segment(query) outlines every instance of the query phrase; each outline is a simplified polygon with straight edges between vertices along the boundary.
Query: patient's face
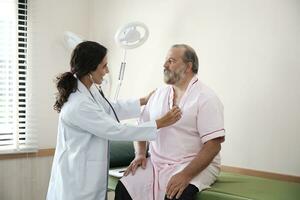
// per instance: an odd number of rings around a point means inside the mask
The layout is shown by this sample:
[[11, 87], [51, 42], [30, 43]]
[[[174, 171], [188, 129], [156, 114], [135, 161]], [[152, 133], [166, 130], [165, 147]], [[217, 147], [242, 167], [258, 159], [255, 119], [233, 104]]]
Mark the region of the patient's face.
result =
[[187, 67], [185, 63], [183, 62], [182, 58], [184, 54], [185, 49], [183, 48], [171, 48], [168, 53], [164, 65], [164, 79], [165, 83], [169, 84], [173, 84], [172, 85], [177, 83], [183, 78], [184, 78]]

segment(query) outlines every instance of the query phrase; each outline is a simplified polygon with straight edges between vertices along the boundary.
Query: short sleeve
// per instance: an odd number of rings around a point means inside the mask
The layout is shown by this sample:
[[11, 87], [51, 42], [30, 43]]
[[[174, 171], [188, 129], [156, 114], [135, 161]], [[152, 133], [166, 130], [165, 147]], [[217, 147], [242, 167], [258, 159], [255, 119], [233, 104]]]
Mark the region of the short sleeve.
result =
[[201, 141], [204, 143], [208, 141], [219, 137], [225, 137], [224, 121], [223, 106], [220, 100], [215, 96], [214, 96], [212, 97], [211, 97], [201, 104], [199, 106], [197, 117], [197, 128], [201, 138]]

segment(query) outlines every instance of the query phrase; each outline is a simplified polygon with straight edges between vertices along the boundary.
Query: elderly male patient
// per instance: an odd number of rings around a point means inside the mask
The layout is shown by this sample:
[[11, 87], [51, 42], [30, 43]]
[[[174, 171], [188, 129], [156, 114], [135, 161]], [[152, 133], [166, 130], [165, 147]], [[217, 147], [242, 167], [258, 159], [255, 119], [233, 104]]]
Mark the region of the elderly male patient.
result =
[[215, 181], [220, 171], [220, 156], [221, 144], [224, 140], [225, 133], [224, 132], [223, 109], [222, 104], [214, 92], [208, 87], [202, 83], [196, 75], [198, 72], [198, 59], [196, 53], [189, 45], [181, 44], [172, 46], [167, 55], [164, 65], [164, 81], [168, 85], [158, 89], [153, 94], [145, 107], [140, 119], [142, 121], [147, 121], [158, 118], [166, 113], [174, 106], [178, 106], [182, 112], [182, 118], [176, 123], [171, 126], [159, 129], [156, 140], [149, 143], [149, 158], [146, 157], [147, 143], [143, 141], [135, 142], [135, 158], [128, 167], [123, 178], [118, 182], [115, 193], [115, 200], [167, 200], [171, 199], [190, 200], [194, 199], [197, 192], [207, 188]]

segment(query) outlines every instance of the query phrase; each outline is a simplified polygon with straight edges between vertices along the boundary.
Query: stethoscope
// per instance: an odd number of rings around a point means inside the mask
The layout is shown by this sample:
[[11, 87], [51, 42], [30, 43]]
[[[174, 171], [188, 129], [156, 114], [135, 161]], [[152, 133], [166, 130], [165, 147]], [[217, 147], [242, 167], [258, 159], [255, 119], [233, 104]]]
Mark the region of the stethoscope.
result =
[[101, 95], [108, 104], [112, 110], [115, 117], [118, 122], [120, 123], [119, 119], [113, 107], [109, 101], [105, 96], [103, 92], [101, 87], [99, 87], [98, 90]]
[[[113, 107], [109, 101], [105, 96], [103, 92], [101, 87], [98, 88], [97, 86], [97, 88], [99, 92], [104, 99], [108, 104], [112, 110], [116, 119], [118, 122], [119, 123], [120, 123], [119, 119]], [[109, 162], [110, 158], [110, 143], [108, 140], [108, 146], [107, 159]], [[108, 174], [109, 174], [109, 170], [110, 164], [111, 163], [107, 162], [107, 174]], [[108, 199], [107, 195], [108, 191], [108, 189], [106, 189], [106, 194], [105, 198], [106, 200]], [[108, 175], [107, 176], [106, 185], [107, 185], [106, 188], [108, 188]]]
[[[91, 80], [99, 92], [100, 94], [103, 98], [108, 104], [111, 109], [112, 110], [115, 117], [118, 123], [120, 123], [119, 119], [113, 107], [109, 101], [105, 96], [102, 90], [101, 86], [97, 86], [97, 84], [95, 83], [91, 74], [89, 74], [89, 76]], [[110, 158], [110, 143], [108, 140], [108, 145], [107, 158], [108, 162], [107, 163], [107, 173], [108, 175], [110, 164], [109, 162]], [[108, 184], [108, 176], [107, 174], [106, 186], [106, 193], [105, 200], [107, 200], [108, 199], [107, 194], [108, 190], [107, 192]], [[92, 93], [91, 94], [93, 97]]]

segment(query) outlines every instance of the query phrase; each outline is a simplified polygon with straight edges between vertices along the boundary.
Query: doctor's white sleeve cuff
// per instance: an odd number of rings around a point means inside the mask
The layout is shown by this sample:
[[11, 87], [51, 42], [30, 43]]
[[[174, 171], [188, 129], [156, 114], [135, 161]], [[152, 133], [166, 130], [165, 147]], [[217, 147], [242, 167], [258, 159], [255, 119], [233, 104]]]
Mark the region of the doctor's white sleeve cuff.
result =
[[140, 123], [139, 124], [138, 126], [143, 127], [151, 127], [156, 129], [157, 131], [157, 125], [155, 120], [153, 120], [149, 121]]
[[149, 122], [144, 122], [138, 125], [140, 127], [146, 128], [149, 129], [149, 133], [152, 133], [150, 134], [149, 134], [147, 140], [155, 140], [157, 136], [157, 126], [156, 121], [147, 121]]

